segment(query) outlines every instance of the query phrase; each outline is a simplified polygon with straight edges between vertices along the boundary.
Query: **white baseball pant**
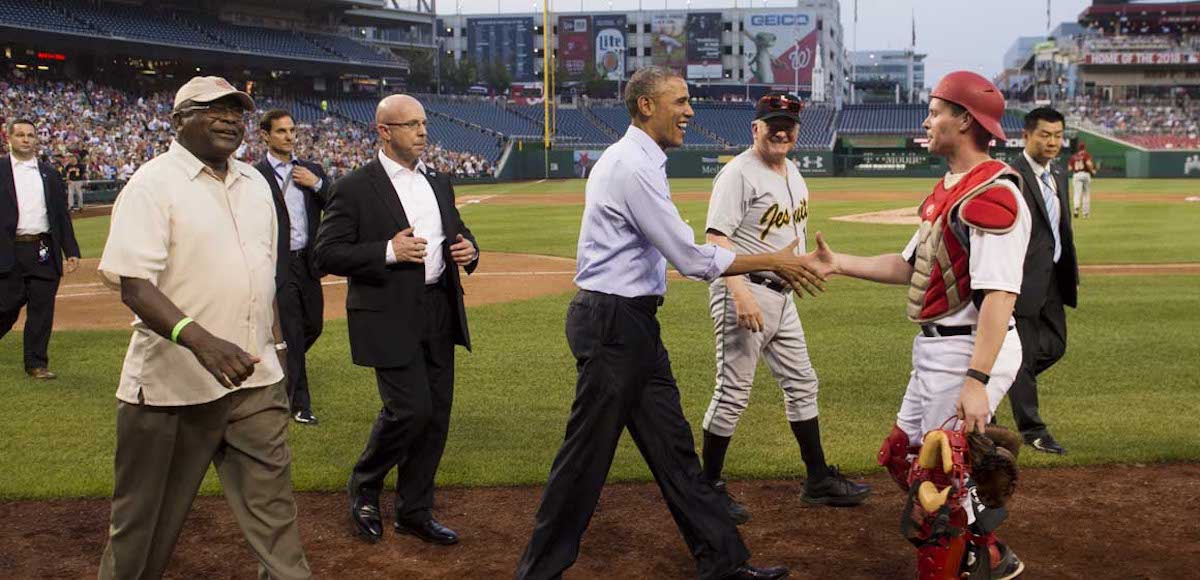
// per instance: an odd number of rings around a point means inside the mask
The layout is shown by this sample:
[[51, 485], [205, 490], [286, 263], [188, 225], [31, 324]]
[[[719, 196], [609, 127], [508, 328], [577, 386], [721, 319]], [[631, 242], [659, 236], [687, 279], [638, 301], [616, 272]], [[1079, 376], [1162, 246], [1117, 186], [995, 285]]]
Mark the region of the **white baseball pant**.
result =
[[1072, 182], [1073, 188], [1073, 209], [1076, 216], [1082, 211], [1082, 216], [1086, 217], [1090, 215], [1090, 191], [1092, 176], [1086, 172], [1077, 172], [1073, 174]]
[[792, 295], [780, 293], [765, 286], [746, 281], [763, 315], [764, 328], [757, 333], [738, 326], [734, 300], [723, 279], [710, 285], [710, 313], [713, 319], [716, 342], [716, 384], [711, 402], [703, 421], [703, 429], [722, 438], [732, 436], [741, 415], [748, 406], [755, 373], [760, 356], [765, 356], [767, 364], [784, 394], [785, 413], [789, 422], [809, 420], [818, 416], [817, 402], [818, 380], [808, 353], [803, 329]]
[[[931, 430], [941, 428], [947, 420], [956, 416], [956, 407], [974, 347], [974, 335], [939, 337], [927, 337], [919, 333], [914, 340], [912, 355], [912, 369], [909, 382], [897, 418], [897, 424], [907, 435], [911, 445], [920, 445], [924, 434]], [[1013, 327], [1007, 333], [986, 385], [990, 413], [993, 414], [1012, 384], [1021, 365], [1022, 351], [1019, 336]], [[957, 425], [952, 421], [949, 425]]]

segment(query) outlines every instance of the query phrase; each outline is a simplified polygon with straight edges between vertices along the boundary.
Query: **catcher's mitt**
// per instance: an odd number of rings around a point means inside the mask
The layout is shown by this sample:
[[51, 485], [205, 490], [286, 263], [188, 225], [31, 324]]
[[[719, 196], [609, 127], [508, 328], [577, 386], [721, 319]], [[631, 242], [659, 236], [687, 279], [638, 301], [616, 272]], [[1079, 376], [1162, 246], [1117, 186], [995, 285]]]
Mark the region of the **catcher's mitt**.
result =
[[971, 478], [976, 483], [979, 500], [988, 508], [997, 508], [1004, 507], [1016, 489], [1019, 474], [1016, 461], [1020, 446], [1020, 439], [1008, 429], [995, 425], [989, 425], [984, 434], [972, 432], [967, 435], [971, 468]]

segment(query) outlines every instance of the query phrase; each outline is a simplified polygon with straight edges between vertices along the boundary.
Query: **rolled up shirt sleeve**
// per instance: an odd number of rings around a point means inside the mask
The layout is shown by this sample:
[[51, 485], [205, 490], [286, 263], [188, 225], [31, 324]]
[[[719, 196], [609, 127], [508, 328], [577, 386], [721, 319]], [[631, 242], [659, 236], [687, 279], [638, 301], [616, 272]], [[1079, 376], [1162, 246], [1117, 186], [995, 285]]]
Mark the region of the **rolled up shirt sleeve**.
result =
[[683, 219], [670, 197], [666, 178], [659, 170], [641, 169], [635, 172], [626, 197], [630, 218], [633, 224], [650, 243], [682, 274], [692, 279], [711, 281], [721, 276], [734, 260], [735, 254], [731, 251], [712, 244], [696, 244], [694, 231]]
[[158, 275], [166, 268], [170, 241], [170, 203], [166, 196], [135, 176], [134, 180], [124, 187], [113, 207], [109, 233], [98, 269], [104, 283], [111, 288], [119, 288], [121, 277], [145, 279], [157, 284]]

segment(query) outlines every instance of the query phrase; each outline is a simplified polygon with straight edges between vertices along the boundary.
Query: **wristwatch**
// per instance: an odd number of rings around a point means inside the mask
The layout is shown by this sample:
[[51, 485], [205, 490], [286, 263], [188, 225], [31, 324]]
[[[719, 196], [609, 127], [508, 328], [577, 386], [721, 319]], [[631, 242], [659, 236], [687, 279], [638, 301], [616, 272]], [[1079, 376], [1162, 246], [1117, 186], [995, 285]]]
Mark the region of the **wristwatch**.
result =
[[282, 351], [287, 349], [288, 347], [286, 341], [282, 341], [274, 345], [274, 349], [277, 351]]

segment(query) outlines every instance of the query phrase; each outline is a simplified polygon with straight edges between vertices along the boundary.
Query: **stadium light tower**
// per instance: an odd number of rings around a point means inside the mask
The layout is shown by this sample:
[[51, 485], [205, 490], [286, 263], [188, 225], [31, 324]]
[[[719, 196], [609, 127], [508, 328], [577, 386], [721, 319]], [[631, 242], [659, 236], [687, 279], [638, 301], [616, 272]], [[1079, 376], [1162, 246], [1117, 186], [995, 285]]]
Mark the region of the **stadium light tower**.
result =
[[799, 73], [801, 65], [799, 26], [799, 19], [795, 19], [794, 30], [795, 46], [792, 59], [794, 82], [794, 88], [793, 95], [799, 98]]

